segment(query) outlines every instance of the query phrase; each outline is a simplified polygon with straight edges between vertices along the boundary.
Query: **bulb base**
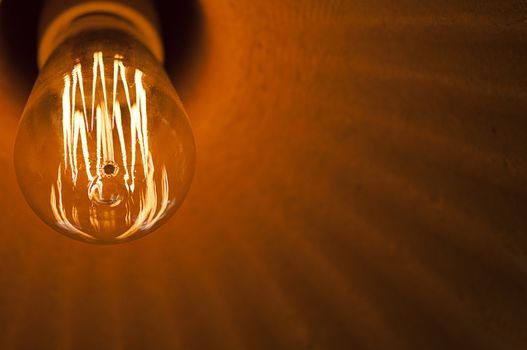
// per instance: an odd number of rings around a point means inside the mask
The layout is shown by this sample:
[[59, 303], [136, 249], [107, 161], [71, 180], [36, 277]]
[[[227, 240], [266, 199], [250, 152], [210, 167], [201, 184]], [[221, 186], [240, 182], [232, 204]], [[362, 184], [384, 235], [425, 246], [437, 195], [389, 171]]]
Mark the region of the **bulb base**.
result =
[[161, 64], [164, 60], [164, 52], [159, 30], [158, 20], [154, 9], [148, 0], [112, 0], [106, 1], [72, 0], [65, 1], [49, 0], [45, 5], [41, 20], [39, 45], [38, 46], [38, 63], [39, 69], [43, 67], [49, 57], [60, 44], [70, 37], [80, 32], [92, 29], [113, 29], [125, 32], [133, 36], [149, 50]]

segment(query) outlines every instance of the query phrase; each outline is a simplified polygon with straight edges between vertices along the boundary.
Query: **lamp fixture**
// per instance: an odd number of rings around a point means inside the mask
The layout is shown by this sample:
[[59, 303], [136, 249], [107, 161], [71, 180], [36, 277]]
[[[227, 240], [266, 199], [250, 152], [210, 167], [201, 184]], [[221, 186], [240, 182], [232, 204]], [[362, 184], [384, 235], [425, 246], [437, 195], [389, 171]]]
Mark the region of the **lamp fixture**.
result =
[[158, 29], [156, 15], [152, 5], [148, 0], [121, 0], [101, 1], [79, 0], [46, 0], [42, 14], [38, 52], [39, 74], [21, 118], [15, 142], [15, 170], [20, 187], [29, 205], [40, 218], [53, 228], [69, 237], [86, 242], [110, 244], [129, 241], [140, 237], [156, 229], [174, 213], [185, 197], [193, 177], [195, 162], [195, 149], [192, 131], [186, 113], [163, 67], [163, 48]]

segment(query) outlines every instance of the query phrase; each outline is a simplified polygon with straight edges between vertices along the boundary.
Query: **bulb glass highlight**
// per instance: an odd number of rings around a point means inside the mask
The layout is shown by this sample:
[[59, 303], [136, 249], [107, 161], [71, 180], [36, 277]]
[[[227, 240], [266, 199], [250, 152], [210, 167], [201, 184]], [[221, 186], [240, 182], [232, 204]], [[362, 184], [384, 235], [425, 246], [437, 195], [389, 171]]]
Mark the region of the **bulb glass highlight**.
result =
[[19, 126], [15, 147], [15, 168], [20, 186], [30, 206], [49, 225], [72, 238], [93, 243], [117, 243], [137, 238], [155, 229], [171, 215], [181, 203], [187, 192], [194, 172], [195, 152], [193, 137], [187, 116], [175, 91], [161, 66], [145, 47], [132, 37], [122, 32], [109, 30], [94, 30], [80, 33], [70, 38], [58, 47], [44, 66], [30, 96]]

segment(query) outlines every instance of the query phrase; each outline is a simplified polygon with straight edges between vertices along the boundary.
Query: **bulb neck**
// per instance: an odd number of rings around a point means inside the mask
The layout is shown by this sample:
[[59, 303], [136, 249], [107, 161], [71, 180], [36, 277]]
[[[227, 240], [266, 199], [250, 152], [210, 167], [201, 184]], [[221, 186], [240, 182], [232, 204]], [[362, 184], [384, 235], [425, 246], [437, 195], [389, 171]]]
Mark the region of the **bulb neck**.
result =
[[153, 7], [149, 0], [108, 0], [104, 1], [82, 0], [48, 0], [45, 4], [41, 19], [40, 36], [38, 51], [38, 65], [41, 69], [55, 49], [68, 38], [85, 31], [107, 29], [122, 31], [134, 37], [148, 49], [161, 64], [164, 60], [164, 51], [158, 28], [157, 16]]

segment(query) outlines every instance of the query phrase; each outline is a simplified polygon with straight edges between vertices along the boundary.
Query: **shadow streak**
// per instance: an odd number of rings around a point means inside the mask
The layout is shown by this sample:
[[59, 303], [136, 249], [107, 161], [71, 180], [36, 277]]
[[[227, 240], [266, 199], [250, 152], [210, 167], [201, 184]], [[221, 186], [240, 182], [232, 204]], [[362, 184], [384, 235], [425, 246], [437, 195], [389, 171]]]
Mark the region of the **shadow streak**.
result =
[[198, 59], [203, 52], [204, 44], [204, 24], [201, 6], [197, 0], [154, 0], [159, 16], [161, 24], [161, 33], [165, 48], [165, 67], [169, 75], [177, 89], [182, 88], [187, 85], [186, 81], [192, 69], [200, 60]]

